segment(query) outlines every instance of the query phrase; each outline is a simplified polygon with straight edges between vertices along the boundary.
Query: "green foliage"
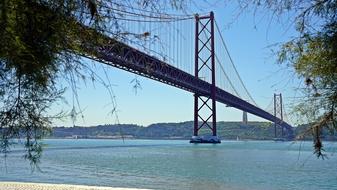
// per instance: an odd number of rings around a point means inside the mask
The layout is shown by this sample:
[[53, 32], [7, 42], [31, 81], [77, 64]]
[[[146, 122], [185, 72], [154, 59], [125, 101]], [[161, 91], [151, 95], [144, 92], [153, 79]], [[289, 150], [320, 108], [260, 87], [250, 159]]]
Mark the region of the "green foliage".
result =
[[[78, 54], [82, 54], [82, 43], [85, 39], [90, 40], [94, 43], [99, 43], [99, 39], [95, 37], [93, 32], [83, 30], [80, 23], [84, 23], [90, 19], [90, 26], [98, 30], [103, 26], [98, 24], [99, 20], [98, 14], [93, 7], [95, 6], [94, 1], [77, 0], [65, 1], [61, 0], [45, 1], [15, 0], [4, 0], [0, 2], [0, 64], [0, 113], [1, 151], [6, 156], [10, 149], [11, 143], [10, 139], [17, 138], [24, 138], [26, 153], [24, 157], [30, 161], [32, 166], [36, 166], [41, 156], [42, 150], [42, 146], [39, 141], [50, 132], [51, 119], [62, 115], [49, 116], [48, 114], [51, 104], [60, 99], [64, 90], [56, 82], [59, 77], [69, 79], [73, 89], [75, 89], [76, 77], [83, 78], [86, 66], [80, 62]], [[85, 12], [89, 9], [90, 13]]]
[[[304, 81], [307, 87], [304, 91], [306, 97], [304, 101], [297, 105], [295, 109], [304, 115], [310, 113], [306, 120], [314, 123], [309, 130], [314, 138], [314, 142], [315, 154], [319, 157], [324, 157], [323, 151], [323, 145], [321, 141], [322, 128], [325, 127], [331, 131], [337, 130], [336, 121], [337, 112], [336, 108], [337, 100], [337, 23], [336, 19], [337, 1], [322, 1], [314, 4], [306, 9], [298, 20], [299, 27], [297, 29], [300, 33], [300, 37], [289, 42], [283, 45], [280, 52], [279, 57], [280, 62], [286, 62], [291, 63], [297, 73]], [[320, 19], [322, 26], [316, 26], [308, 25], [308, 20], [310, 16], [314, 16]], [[309, 27], [316, 27], [314, 30]], [[316, 28], [320, 28], [318, 31]]]
[[[89, 51], [88, 42], [95, 47], [107, 42], [100, 33], [117, 38], [121, 32], [116, 15], [121, 16], [119, 12], [111, 11], [117, 8], [124, 9], [120, 4], [124, 1], [69, 0], [0, 0], [0, 7], [0, 125], [0, 151], [6, 156], [10, 149], [12, 138], [24, 138], [26, 151], [25, 157], [34, 167], [38, 163], [42, 152], [42, 146], [39, 141], [50, 132], [51, 118], [62, 117], [62, 114], [51, 116], [47, 114], [53, 102], [60, 100], [64, 91], [56, 82], [59, 78], [66, 79], [70, 84], [74, 97], [78, 96], [76, 92], [78, 80], [89, 78], [93, 81], [102, 81], [86, 63], [80, 62], [80, 56], [95, 56], [95, 52]], [[182, 8], [182, 2], [177, 0], [166, 1], [161, 3], [153, 0], [129, 1], [143, 8], [148, 8], [159, 12], [163, 10], [161, 6], [169, 2], [170, 6], [178, 9]], [[78, 113], [74, 105], [70, 115], [75, 117]]]
[[[73, 55], [67, 52], [68, 49], [75, 49], [78, 45], [74, 43], [75, 32], [64, 18], [64, 14], [73, 10], [71, 1], [67, 7], [56, 1], [45, 2], [35, 1], [9, 0], [4, 0], [0, 2], [0, 66], [0, 85], [1, 91], [0, 95], [1, 105], [0, 114], [1, 152], [7, 154], [11, 144], [9, 139], [16, 138], [25, 138], [25, 143], [26, 153], [25, 158], [29, 160], [33, 166], [37, 164], [41, 155], [42, 148], [39, 140], [49, 133], [51, 123], [50, 118], [47, 114], [49, 108], [53, 102], [61, 97], [63, 89], [58, 89], [55, 83], [59, 72], [63, 72], [62, 63], [69, 63], [74, 61]], [[52, 13], [51, 8], [54, 10], [60, 10], [59, 14]]]
[[241, 1], [242, 7], [248, 7], [250, 2], [254, 6], [256, 11], [261, 7], [263, 11], [270, 10], [272, 14], [272, 18], [281, 18], [287, 15], [291, 15], [289, 26], [295, 23], [295, 27], [299, 35], [281, 46], [278, 56], [280, 63], [286, 63], [293, 68], [299, 77], [303, 79], [306, 87], [303, 91], [304, 96], [294, 109], [302, 123], [312, 123], [311, 127], [308, 128], [307, 133], [313, 134], [315, 152], [318, 157], [323, 156], [322, 150], [323, 146], [321, 139], [323, 128], [327, 128], [333, 134], [337, 129], [337, 122], [336, 118], [337, 114], [336, 108], [337, 100], [337, 0], [316, 0], [302, 1], [290, 0], [280, 1], [258, 0]]

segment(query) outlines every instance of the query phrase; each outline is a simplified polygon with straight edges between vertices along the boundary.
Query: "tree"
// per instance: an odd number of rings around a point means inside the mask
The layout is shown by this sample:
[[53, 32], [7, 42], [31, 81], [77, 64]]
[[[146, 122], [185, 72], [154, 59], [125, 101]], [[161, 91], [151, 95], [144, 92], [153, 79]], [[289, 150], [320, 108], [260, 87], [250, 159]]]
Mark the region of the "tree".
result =
[[[88, 78], [95, 80], [100, 80], [90, 68], [79, 59], [82, 54], [90, 54], [83, 46], [84, 41], [89, 41], [94, 45], [104, 44], [104, 39], [98, 34], [103, 33], [113, 38], [120, 38], [123, 32], [119, 26], [118, 19], [130, 13], [123, 11], [127, 5], [134, 4], [143, 9], [149, 9], [155, 14], [161, 14], [164, 10], [160, 7], [168, 3], [171, 7], [180, 9], [183, 4], [178, 0], [171, 0], [160, 2], [154, 0], [122, 1], [71, 0], [67, 1], [61, 0], [1, 0], [0, 5], [0, 112], [0, 145], [1, 151], [6, 156], [10, 149], [13, 138], [25, 138], [24, 146], [26, 150], [25, 158], [34, 166], [39, 162], [42, 150], [42, 145], [40, 141], [50, 131], [51, 119], [55, 117], [63, 117], [63, 113], [51, 116], [47, 114], [53, 102], [60, 100], [64, 91], [55, 81], [59, 78], [66, 78], [72, 86], [73, 93], [76, 93], [76, 80]], [[72, 110], [71, 115], [75, 115], [76, 111]]]
[[327, 128], [333, 134], [337, 129], [336, 111], [337, 99], [337, 0], [311, 0], [307, 1], [297, 0], [271, 1], [267, 0], [244, 0], [239, 2], [242, 9], [253, 6], [254, 11], [264, 10], [270, 10], [272, 18], [281, 18], [286, 15], [290, 15], [290, 24], [295, 24], [296, 29], [298, 36], [283, 44], [279, 47], [278, 56], [279, 63], [290, 65], [307, 86], [302, 91], [304, 95], [301, 102], [294, 108], [299, 117], [312, 126], [306, 131], [312, 134], [314, 142], [315, 154], [319, 157], [324, 158], [321, 136], [323, 128]]

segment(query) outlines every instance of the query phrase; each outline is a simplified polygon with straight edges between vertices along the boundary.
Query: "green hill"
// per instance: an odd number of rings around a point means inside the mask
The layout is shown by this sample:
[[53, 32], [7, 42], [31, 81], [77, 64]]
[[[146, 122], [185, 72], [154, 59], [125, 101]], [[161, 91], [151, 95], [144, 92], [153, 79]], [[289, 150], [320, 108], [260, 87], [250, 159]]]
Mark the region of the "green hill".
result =
[[[101, 125], [89, 127], [82, 127], [78, 126], [72, 127], [53, 127], [51, 138], [121, 138], [122, 136], [126, 138], [137, 138], [160, 139], [188, 139], [192, 136], [193, 130], [193, 124], [192, 120], [187, 122], [175, 123], [162, 123], [152, 124], [146, 127], [132, 124], [105, 125]], [[265, 140], [274, 138], [274, 128], [272, 123], [268, 122], [249, 122], [246, 126], [241, 122], [218, 122], [217, 127], [218, 135], [223, 139], [235, 139], [238, 137], [241, 139], [246, 139]], [[200, 135], [210, 134], [210, 130], [205, 127], [200, 131]], [[291, 134], [285, 134], [286, 137]]]

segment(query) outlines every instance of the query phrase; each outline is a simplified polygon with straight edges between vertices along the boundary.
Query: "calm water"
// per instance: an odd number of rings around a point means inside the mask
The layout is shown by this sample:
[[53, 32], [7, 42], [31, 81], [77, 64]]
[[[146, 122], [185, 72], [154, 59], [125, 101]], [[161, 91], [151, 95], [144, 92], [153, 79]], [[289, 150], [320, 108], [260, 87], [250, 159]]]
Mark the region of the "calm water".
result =
[[186, 141], [150, 140], [128, 140], [124, 142], [120, 140], [45, 140], [47, 146], [44, 152], [41, 167], [42, 172], [31, 173], [29, 163], [23, 160], [21, 151], [14, 151], [7, 160], [7, 173], [5, 168], [4, 159], [0, 160], [0, 181], [43, 182], [110, 186], [119, 187], [136, 187], [158, 189], [221, 189], [246, 190], [250, 189], [263, 190], [283, 190], [287, 189], [324, 190], [337, 190], [337, 143], [325, 143], [329, 159], [322, 161], [312, 155], [312, 142], [299, 143], [262, 141], [223, 141], [220, 145], [202, 144], [196, 145], [190, 144]]

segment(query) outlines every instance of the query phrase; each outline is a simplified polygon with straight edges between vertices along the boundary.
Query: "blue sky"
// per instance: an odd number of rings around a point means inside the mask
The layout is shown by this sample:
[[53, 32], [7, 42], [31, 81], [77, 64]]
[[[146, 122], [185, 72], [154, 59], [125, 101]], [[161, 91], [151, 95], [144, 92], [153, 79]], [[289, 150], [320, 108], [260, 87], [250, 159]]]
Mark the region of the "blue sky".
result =
[[[270, 22], [270, 19], [265, 17], [263, 13], [259, 13], [254, 17], [252, 13], [246, 12], [234, 20], [236, 5], [227, 5], [219, 3], [214, 6], [206, 5], [202, 8], [202, 12], [214, 11], [217, 22], [221, 30], [238, 71], [247, 88], [259, 106], [263, 108], [267, 106], [272, 99], [274, 93], [282, 93], [287, 108], [292, 104], [295, 91], [300, 82], [289, 70], [286, 66], [277, 64], [269, 46], [275, 43], [286, 41], [296, 34], [294, 30], [290, 29], [275, 21]], [[137, 77], [141, 84], [141, 88], [135, 93], [133, 86], [130, 82], [135, 78], [134, 74], [123, 71], [116, 68], [111, 67], [106, 70], [111, 82], [114, 86], [112, 87], [117, 105], [117, 111], [118, 121], [115, 115], [109, 114], [113, 106], [110, 103], [109, 95], [105, 88], [97, 84], [95, 87], [90, 83], [80, 85], [80, 89], [78, 91], [81, 108], [84, 110], [83, 114], [84, 118], [79, 117], [75, 123], [76, 125], [87, 126], [102, 124], [129, 123], [143, 125], [148, 125], [152, 123], [189, 121], [193, 120], [193, 94], [140, 76]], [[217, 104], [217, 121], [240, 121], [242, 118], [242, 112], [233, 108], [228, 108], [221, 104]], [[70, 104], [61, 103], [53, 108], [53, 113], [61, 109], [66, 111], [70, 111], [72, 107], [72, 94], [69, 89], [64, 96]], [[62, 121], [58, 120], [54, 121], [54, 125], [73, 126], [71, 119], [65, 119]], [[263, 119], [250, 115], [248, 117], [250, 121], [264, 121]], [[287, 113], [291, 111], [291, 109], [287, 109]], [[103, 74], [99, 69], [98, 73]]]

